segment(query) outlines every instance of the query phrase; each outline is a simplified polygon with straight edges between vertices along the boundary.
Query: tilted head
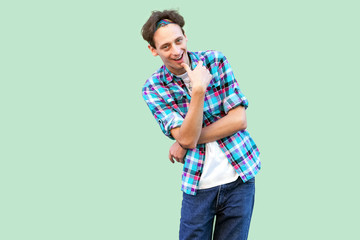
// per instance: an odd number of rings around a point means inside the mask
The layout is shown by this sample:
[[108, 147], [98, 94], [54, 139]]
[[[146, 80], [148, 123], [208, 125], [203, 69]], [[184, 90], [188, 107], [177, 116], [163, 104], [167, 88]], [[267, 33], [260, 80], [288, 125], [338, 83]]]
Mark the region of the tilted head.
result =
[[183, 29], [185, 23], [183, 18], [176, 10], [166, 10], [162, 11], [153, 11], [150, 17], [142, 28], [142, 37], [149, 43], [148, 47], [154, 56], [160, 56], [166, 67], [173, 73], [177, 75], [184, 73], [185, 69], [181, 65], [181, 63], [185, 63], [189, 65], [189, 60], [187, 52], [187, 39]]
[[185, 25], [185, 22], [183, 18], [177, 11], [173, 10], [166, 10], [162, 11], [152, 11], [151, 15], [147, 21], [143, 26], [141, 32], [144, 40], [148, 42], [149, 43], [151, 47], [156, 48], [153, 37], [156, 31], [159, 27], [158, 23], [162, 20], [167, 19], [165, 20], [170, 20], [171, 22], [176, 24], [180, 26], [182, 33], [184, 34], [183, 26]]

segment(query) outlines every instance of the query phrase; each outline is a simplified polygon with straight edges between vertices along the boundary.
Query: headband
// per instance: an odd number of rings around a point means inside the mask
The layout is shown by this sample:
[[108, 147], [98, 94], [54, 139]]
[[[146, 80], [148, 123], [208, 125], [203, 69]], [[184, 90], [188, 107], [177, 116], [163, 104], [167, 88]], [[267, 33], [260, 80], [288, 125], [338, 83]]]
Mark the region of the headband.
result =
[[168, 19], [163, 19], [158, 22], [157, 23], [155, 30], [155, 31], [159, 29], [161, 27], [165, 26], [169, 24], [174, 23], [172, 20]]

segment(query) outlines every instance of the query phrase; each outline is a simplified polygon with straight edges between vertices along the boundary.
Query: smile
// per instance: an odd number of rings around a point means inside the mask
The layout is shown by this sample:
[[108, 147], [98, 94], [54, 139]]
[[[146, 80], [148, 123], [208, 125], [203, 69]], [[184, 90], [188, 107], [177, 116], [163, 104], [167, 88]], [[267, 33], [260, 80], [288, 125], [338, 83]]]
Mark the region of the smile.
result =
[[179, 58], [175, 59], [172, 60], [178, 61], [182, 59], [184, 54], [184, 51]]

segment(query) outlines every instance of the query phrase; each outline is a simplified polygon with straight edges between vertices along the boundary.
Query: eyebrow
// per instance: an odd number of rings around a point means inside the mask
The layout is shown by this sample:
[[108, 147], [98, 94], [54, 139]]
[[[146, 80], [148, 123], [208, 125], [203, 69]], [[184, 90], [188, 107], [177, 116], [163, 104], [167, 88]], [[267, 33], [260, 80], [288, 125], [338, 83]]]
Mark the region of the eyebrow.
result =
[[161, 45], [160, 48], [162, 48], [166, 46], [167, 45], [169, 45], [169, 43], [165, 43]]

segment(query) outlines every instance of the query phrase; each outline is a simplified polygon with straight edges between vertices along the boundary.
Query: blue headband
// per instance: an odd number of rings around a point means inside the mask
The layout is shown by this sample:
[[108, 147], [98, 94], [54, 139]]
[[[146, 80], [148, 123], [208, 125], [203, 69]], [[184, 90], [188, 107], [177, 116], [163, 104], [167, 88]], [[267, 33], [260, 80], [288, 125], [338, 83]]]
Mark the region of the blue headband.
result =
[[172, 20], [168, 19], [163, 19], [161, 20], [157, 23], [155, 31], [159, 29], [161, 27], [165, 26], [169, 24], [174, 23]]

